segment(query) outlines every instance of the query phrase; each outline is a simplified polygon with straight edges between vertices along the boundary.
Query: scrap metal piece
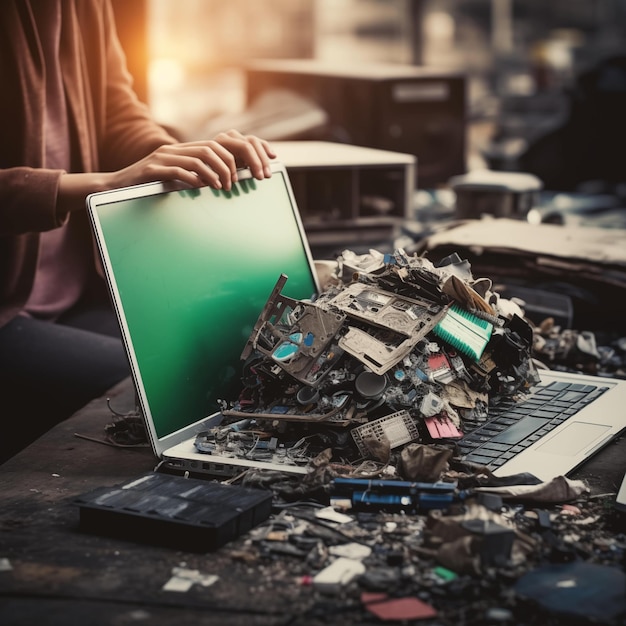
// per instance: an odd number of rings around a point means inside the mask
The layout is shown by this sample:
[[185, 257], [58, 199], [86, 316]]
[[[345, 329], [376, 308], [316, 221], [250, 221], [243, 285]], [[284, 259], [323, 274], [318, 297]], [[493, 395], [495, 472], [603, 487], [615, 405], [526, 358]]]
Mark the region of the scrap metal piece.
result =
[[429, 301], [401, 296], [361, 283], [354, 283], [330, 298], [321, 300], [320, 306], [337, 309], [350, 318], [368, 326], [366, 331], [356, 323], [349, 325], [341, 334], [339, 345], [344, 351], [359, 359], [362, 363], [380, 375], [384, 374], [406, 357], [421, 340], [443, 319], [447, 308]]
[[316, 385], [337, 361], [341, 355], [340, 351], [330, 349], [331, 342], [342, 326], [346, 316], [336, 311], [327, 311], [311, 303], [295, 300], [280, 293], [288, 278], [283, 274], [279, 279], [258, 319], [242, 353], [241, 359], [245, 360], [256, 350], [270, 358], [282, 369], [299, 381], [309, 385]]
[[441, 313], [442, 306], [429, 301], [402, 296], [362, 283], [352, 283], [329, 300], [322, 300], [323, 305], [337, 309], [349, 316], [407, 336], [424, 335], [434, 326], [433, 319]]
[[367, 332], [356, 327], [349, 326], [338, 343], [341, 349], [355, 357], [377, 374], [382, 375], [387, 372], [411, 352], [420, 339], [412, 337], [404, 339], [398, 343], [393, 341], [398, 337], [391, 333], [377, 333], [371, 330]]

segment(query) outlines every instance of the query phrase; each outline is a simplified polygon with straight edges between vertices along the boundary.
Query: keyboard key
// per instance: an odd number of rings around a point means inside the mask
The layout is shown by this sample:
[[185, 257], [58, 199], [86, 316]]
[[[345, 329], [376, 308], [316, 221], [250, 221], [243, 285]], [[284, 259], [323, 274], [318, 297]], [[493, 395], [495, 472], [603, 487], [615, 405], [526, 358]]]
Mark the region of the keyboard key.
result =
[[504, 417], [499, 417], [497, 420], [498, 423], [507, 426], [511, 425], [517, 422], [519, 420], [510, 417], [506, 417], [502, 416]]
[[492, 441], [485, 444], [481, 447], [481, 450], [488, 449], [496, 451], [500, 453], [509, 451], [511, 446], [509, 444], [505, 444], [497, 443]]
[[574, 391], [569, 391], [569, 389], [566, 393], [561, 396], [559, 396], [559, 400], [567, 402], [577, 402], [584, 398], [585, 394], [580, 392]]
[[584, 393], [588, 393], [596, 389], [596, 387], [591, 385], [581, 384], [576, 383], [570, 385], [569, 390], [572, 391], [580, 392]]
[[493, 462], [493, 458], [481, 455], [474, 453], [470, 453], [472, 454], [467, 455], [466, 460], [476, 464], [487, 465], [491, 464]]
[[474, 454], [478, 454], [484, 457], [491, 458], [491, 459], [496, 458], [500, 456], [501, 452], [496, 450], [489, 449], [483, 446], [478, 449]]
[[546, 408], [542, 408], [542, 409], [534, 411], [531, 415], [534, 417], [551, 419], [558, 415], [561, 412], [557, 410], [550, 410]]
[[529, 417], [525, 417], [517, 423], [495, 437], [492, 441], [500, 443], [518, 444], [528, 437], [537, 430], [547, 424], [548, 420], [541, 418]]

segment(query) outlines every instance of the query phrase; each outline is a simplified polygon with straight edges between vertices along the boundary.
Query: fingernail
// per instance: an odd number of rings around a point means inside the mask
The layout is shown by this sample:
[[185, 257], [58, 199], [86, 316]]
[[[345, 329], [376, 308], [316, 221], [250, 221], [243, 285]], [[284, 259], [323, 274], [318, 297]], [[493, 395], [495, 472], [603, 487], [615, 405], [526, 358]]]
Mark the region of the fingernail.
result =
[[270, 177], [272, 176], [272, 172], [270, 167], [268, 166], [267, 165], [264, 169], [265, 176], [269, 178]]

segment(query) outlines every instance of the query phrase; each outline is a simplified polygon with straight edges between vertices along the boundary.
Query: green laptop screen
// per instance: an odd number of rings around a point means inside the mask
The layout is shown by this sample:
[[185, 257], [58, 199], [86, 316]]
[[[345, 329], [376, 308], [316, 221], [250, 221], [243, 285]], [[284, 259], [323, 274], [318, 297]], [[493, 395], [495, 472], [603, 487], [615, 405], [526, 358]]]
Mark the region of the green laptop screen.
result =
[[242, 180], [229, 192], [209, 189], [175, 191], [109, 203], [97, 208], [102, 252], [128, 349], [141, 382], [157, 436], [162, 438], [217, 411], [219, 399], [235, 399], [240, 387], [241, 353], [256, 321], [281, 273], [288, 275], [283, 294], [298, 299], [310, 298], [316, 290], [312, 267], [297, 215], [291, 202], [284, 174], [276, 171], [271, 178], [258, 181], [251, 179]]

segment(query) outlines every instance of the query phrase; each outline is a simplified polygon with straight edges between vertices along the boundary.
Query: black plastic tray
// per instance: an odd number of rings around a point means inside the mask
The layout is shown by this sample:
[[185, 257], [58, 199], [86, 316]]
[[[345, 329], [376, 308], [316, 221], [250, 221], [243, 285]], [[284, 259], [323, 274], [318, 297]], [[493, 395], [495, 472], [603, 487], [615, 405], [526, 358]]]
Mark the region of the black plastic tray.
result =
[[118, 538], [191, 551], [207, 551], [214, 550], [243, 534], [268, 518], [271, 514], [272, 494], [268, 491], [224, 484], [197, 479], [151, 472], [131, 481], [110, 487], [99, 488], [74, 499], [80, 510], [80, 528], [84, 531]]

